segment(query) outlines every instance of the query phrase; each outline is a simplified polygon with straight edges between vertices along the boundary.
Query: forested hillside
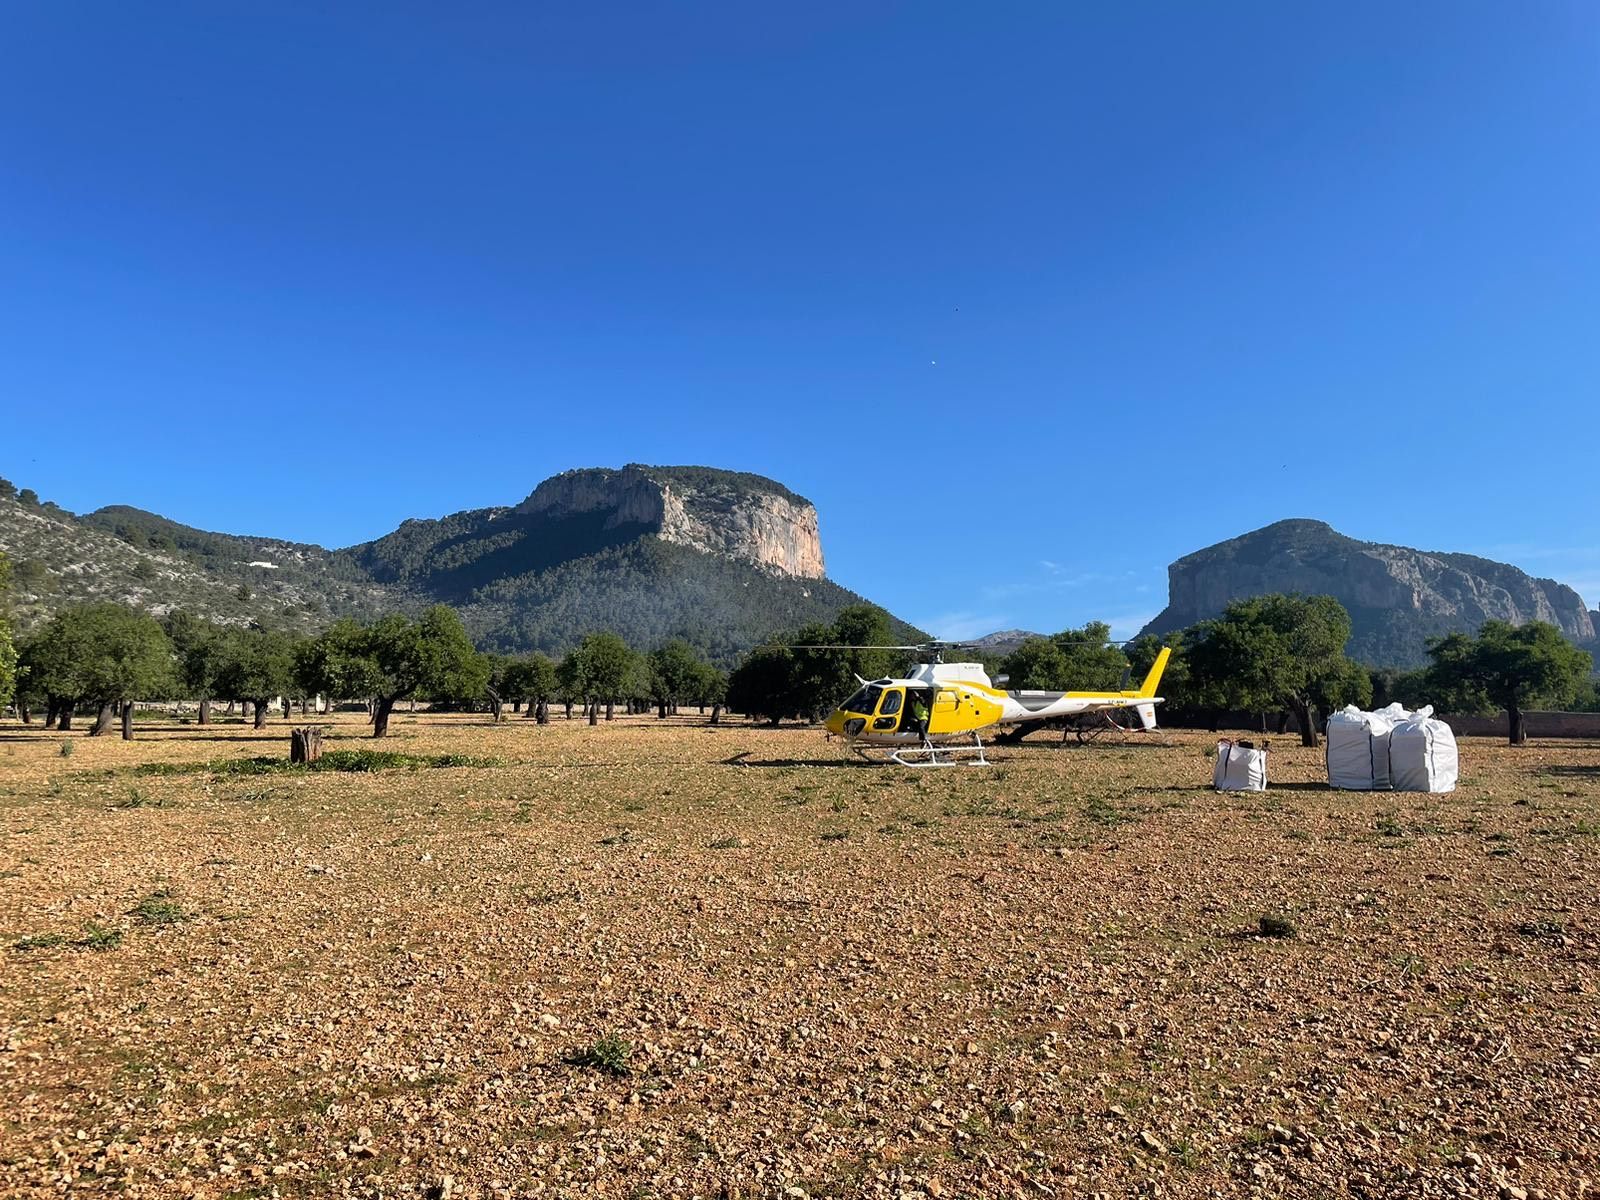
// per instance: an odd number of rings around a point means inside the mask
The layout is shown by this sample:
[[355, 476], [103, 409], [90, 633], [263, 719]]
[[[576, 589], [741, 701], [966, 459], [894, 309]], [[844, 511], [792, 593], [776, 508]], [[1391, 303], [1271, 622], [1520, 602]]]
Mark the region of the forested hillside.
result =
[[[465, 511], [436, 519], [409, 519], [385, 537], [340, 551], [283, 539], [207, 532], [132, 506], [110, 506], [79, 517], [0, 480], [0, 547], [15, 563], [15, 616], [22, 629], [72, 605], [110, 600], [161, 615], [178, 608], [211, 621], [301, 632], [317, 630], [342, 615], [367, 620], [387, 612], [416, 613], [436, 601], [457, 606], [479, 645], [495, 651], [564, 653], [592, 631], [609, 630], [645, 649], [679, 636], [724, 666], [774, 631], [830, 619], [862, 598], [824, 578], [805, 578], [763, 565], [739, 551], [746, 505], [766, 522], [750, 554], [771, 551], [773, 496], [815, 537], [815, 515], [808, 502], [774, 481], [713, 468], [631, 468], [618, 472], [573, 472], [588, 491], [581, 509], [543, 503]], [[695, 504], [700, 538], [707, 522], [725, 513], [735, 552], [721, 553], [673, 540], [674, 532], [639, 516], [639, 488], [658, 488], [673, 504]], [[604, 490], [613, 478], [627, 481], [629, 507], [606, 507]]]

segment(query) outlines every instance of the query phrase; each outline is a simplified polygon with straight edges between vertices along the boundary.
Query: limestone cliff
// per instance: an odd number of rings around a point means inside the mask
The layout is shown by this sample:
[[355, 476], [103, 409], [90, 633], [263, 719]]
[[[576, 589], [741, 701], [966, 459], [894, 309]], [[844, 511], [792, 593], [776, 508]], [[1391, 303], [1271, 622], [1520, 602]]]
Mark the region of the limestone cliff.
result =
[[1169, 605], [1145, 630], [1154, 633], [1168, 632], [1216, 615], [1232, 600], [1276, 592], [1333, 595], [1349, 610], [1354, 628], [1349, 651], [1355, 657], [1375, 664], [1405, 666], [1425, 662], [1425, 640], [1454, 630], [1475, 631], [1485, 620], [1498, 619], [1518, 624], [1533, 620], [1549, 621], [1576, 643], [1590, 642], [1597, 636], [1593, 617], [1575, 590], [1551, 580], [1533, 578], [1515, 567], [1469, 555], [1428, 552], [1348, 538], [1318, 520], [1286, 520], [1190, 554], [1169, 565]]
[[594, 468], [567, 471], [544, 481], [517, 510], [527, 515], [559, 517], [604, 512], [606, 529], [640, 525], [669, 543], [756, 563], [778, 574], [802, 578], [821, 578], [825, 574], [816, 511], [810, 503], [772, 481], [753, 475], [702, 468], [653, 467], [631, 464], [620, 469]]

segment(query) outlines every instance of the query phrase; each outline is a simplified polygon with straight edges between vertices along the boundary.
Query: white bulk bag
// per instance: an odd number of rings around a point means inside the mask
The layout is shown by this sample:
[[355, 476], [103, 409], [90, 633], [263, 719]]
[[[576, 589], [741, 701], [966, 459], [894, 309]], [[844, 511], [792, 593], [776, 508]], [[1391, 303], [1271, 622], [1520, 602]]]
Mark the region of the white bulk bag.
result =
[[1330, 716], [1325, 731], [1326, 760], [1329, 782], [1333, 788], [1348, 790], [1388, 790], [1391, 785], [1389, 737], [1395, 724], [1411, 715], [1400, 705], [1393, 704], [1376, 712], [1364, 712], [1352, 704]]
[[1267, 750], [1236, 746], [1232, 741], [1224, 739], [1218, 743], [1214, 772], [1214, 788], [1219, 791], [1265, 791], [1267, 784]]
[[1395, 790], [1441, 793], [1453, 791], [1459, 778], [1459, 758], [1453, 731], [1448, 724], [1432, 718], [1432, 707], [1426, 707], [1407, 720], [1397, 724], [1390, 734], [1390, 759]]

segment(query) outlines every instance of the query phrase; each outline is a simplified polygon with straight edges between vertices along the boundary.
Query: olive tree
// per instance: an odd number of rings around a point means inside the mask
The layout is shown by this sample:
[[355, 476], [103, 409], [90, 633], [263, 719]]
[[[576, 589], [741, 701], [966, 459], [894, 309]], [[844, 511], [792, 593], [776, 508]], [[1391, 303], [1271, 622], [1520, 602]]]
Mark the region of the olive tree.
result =
[[53, 617], [27, 649], [31, 681], [48, 696], [65, 729], [70, 726], [72, 708], [85, 700], [97, 708], [97, 718], [89, 736], [100, 736], [109, 730], [118, 704], [122, 705], [122, 737], [132, 740], [132, 700], [166, 692], [174, 686], [171, 644], [155, 619], [146, 614], [114, 603], [96, 603], [65, 610]]
[[1569, 643], [1555, 626], [1545, 622], [1531, 622], [1517, 627], [1498, 620], [1485, 621], [1474, 638], [1458, 634], [1429, 643], [1429, 655], [1434, 660], [1428, 676], [1443, 692], [1468, 701], [1476, 693], [1507, 712], [1510, 745], [1522, 745], [1527, 742], [1525, 710], [1535, 703], [1567, 703], [1580, 693], [1593, 667], [1593, 656]]
[[1280, 706], [1295, 714], [1305, 747], [1318, 745], [1317, 706], [1337, 698], [1340, 682], [1353, 683], [1355, 676], [1343, 651], [1352, 630], [1349, 615], [1334, 597], [1273, 594], [1234, 601], [1219, 618], [1200, 623], [1186, 634], [1187, 658], [1193, 688], [1219, 706], [1258, 710]]
[[400, 614], [385, 616], [366, 629], [342, 622], [323, 635], [316, 652], [325, 655], [319, 678], [332, 694], [367, 695], [373, 700], [373, 738], [385, 737], [394, 706], [399, 700], [416, 697], [482, 695], [489, 682], [489, 663], [475, 650], [457, 612], [445, 605], [433, 605], [415, 620]]
[[228, 699], [251, 703], [254, 709], [254, 727], [260, 729], [266, 725], [268, 706], [273, 698], [287, 695], [294, 685], [294, 648], [292, 640], [284, 633], [253, 628], [228, 630], [221, 639], [214, 685], [219, 695]]

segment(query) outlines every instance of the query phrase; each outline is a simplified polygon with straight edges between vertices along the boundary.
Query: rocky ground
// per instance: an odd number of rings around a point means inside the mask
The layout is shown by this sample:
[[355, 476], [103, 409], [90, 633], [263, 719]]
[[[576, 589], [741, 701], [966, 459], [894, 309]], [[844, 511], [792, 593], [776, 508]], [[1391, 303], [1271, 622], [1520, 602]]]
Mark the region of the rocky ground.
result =
[[[497, 763], [363, 772], [241, 774], [202, 768], [207, 762], [287, 753], [285, 730], [145, 724], [135, 744], [0, 726], [0, 1181], [4, 1195], [249, 1196], [1523, 1196], [1578, 1197], [1600, 1181], [1600, 745], [1465, 743], [1463, 788], [1450, 796], [1331, 794], [1318, 755], [1275, 738], [1269, 793], [1213, 795], [1204, 735], [1164, 733], [1123, 745], [1002, 748], [989, 771], [853, 767], [816, 732], [633, 719], [601, 727], [399, 714], [389, 750], [492, 758]], [[358, 716], [337, 725], [332, 749], [364, 749]]]

